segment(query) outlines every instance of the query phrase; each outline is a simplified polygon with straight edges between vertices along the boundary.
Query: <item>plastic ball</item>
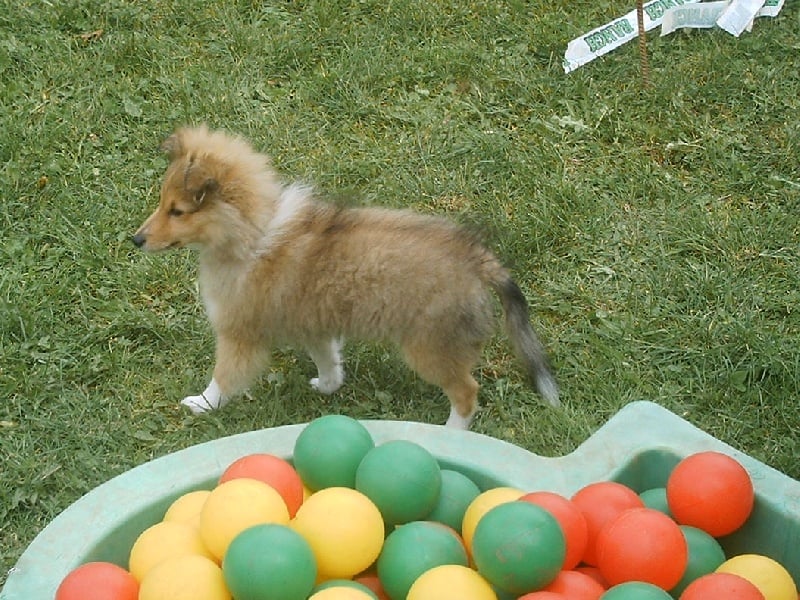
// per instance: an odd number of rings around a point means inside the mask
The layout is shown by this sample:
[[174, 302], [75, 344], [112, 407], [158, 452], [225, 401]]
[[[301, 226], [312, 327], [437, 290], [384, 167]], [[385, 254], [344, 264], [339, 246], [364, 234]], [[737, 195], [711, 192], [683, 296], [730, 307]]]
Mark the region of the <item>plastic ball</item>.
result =
[[314, 588], [317, 574], [316, 562], [308, 541], [285, 525], [267, 524], [248, 528], [235, 537], [229, 546], [222, 564], [223, 575], [228, 588], [236, 600], [305, 600]]
[[461, 528], [461, 534], [468, 552], [472, 553], [472, 540], [476, 526], [482, 517], [491, 509], [501, 504], [518, 500], [525, 493], [518, 489], [509, 487], [496, 487], [483, 492], [472, 501], [465, 512]]
[[419, 521], [405, 524], [398, 527], [388, 535], [384, 542], [383, 547], [377, 562], [377, 571], [380, 581], [391, 598], [405, 598], [413, 582], [425, 572], [437, 566], [448, 564], [468, 565], [467, 553], [460, 539], [454, 531], [447, 527], [433, 522]]
[[274, 488], [260, 481], [244, 478], [231, 480], [216, 486], [207, 499], [200, 514], [200, 534], [206, 546], [218, 560], [222, 559], [231, 541], [240, 533], [251, 526], [268, 523], [289, 524], [289, 513], [284, 500]]
[[418, 444], [405, 440], [394, 440], [375, 447], [366, 454], [357, 469], [355, 486], [357, 490], [369, 497], [379, 509], [387, 526], [395, 525], [423, 519], [433, 510], [438, 500], [441, 488], [441, 470], [437, 461], [430, 452]]
[[593, 566], [597, 566], [597, 553], [596, 544], [599, 533], [604, 526], [626, 510], [633, 508], [643, 508], [644, 504], [638, 495], [631, 489], [617, 482], [606, 481], [589, 484], [576, 492], [571, 499], [583, 514], [587, 523], [588, 541], [582, 561]]
[[730, 573], [741, 576], [755, 585], [761, 592], [766, 600], [797, 600], [798, 592], [794, 580], [787, 570], [780, 564], [774, 560], [765, 556], [753, 554], [747, 554], [734, 557], [719, 566], [716, 572]]
[[303, 482], [299, 474], [291, 464], [282, 458], [269, 454], [252, 454], [240, 458], [232, 463], [223, 473], [218, 483], [222, 483], [237, 478], [249, 478], [259, 480], [273, 487], [283, 498], [288, 508], [290, 517], [295, 515], [304, 498]]
[[758, 588], [750, 582], [742, 577], [731, 573], [710, 573], [694, 580], [679, 596], [680, 600], [706, 600], [716, 598], [728, 600], [765, 600], [764, 596]]
[[359, 575], [354, 578], [354, 581], [363, 585], [371, 590], [378, 600], [390, 600], [390, 599], [384, 588], [382, 583], [375, 572], [371, 570], [370, 572]]
[[195, 555], [187, 555], [175, 558], [167, 559], [149, 571], [141, 583], [138, 600], [232, 600], [231, 595], [226, 586], [221, 568], [210, 559]]
[[333, 588], [337, 590], [336, 594], [344, 599], [344, 594], [349, 593], [340, 589], [343, 588], [348, 588], [367, 595], [371, 600], [380, 600], [377, 594], [370, 588], [362, 583], [353, 580], [339, 579], [335, 579], [326, 581], [315, 587], [312, 591], [312, 598], [316, 594], [326, 589]]
[[697, 527], [716, 537], [728, 535], [743, 525], [751, 513], [754, 502], [753, 484], [747, 471], [733, 457], [717, 452], [709, 451], [691, 455], [683, 459], [670, 474], [666, 486], [669, 508], [676, 521], [682, 524]]
[[547, 510], [527, 502], [516, 501], [497, 506], [486, 513], [477, 525], [473, 539], [473, 560], [479, 573], [498, 588], [519, 595], [540, 589], [552, 582], [560, 570], [565, 558], [565, 538], [557, 521]]
[[668, 516], [672, 517], [668, 504], [666, 492], [666, 488], [662, 487], [657, 488], [651, 488], [639, 494], [640, 498], [644, 504], [645, 507], [660, 511]]
[[139, 592], [139, 583], [129, 572], [117, 565], [106, 562], [91, 562], [82, 565], [71, 571], [61, 582], [55, 594], [55, 600], [137, 600]]
[[687, 566], [681, 579], [677, 585], [670, 590], [674, 597], [681, 594], [691, 582], [704, 575], [714, 572], [726, 559], [724, 552], [717, 540], [702, 530], [689, 526], [679, 526], [687, 542], [688, 552]]
[[309, 490], [316, 491], [329, 487], [345, 487], [354, 488], [356, 471], [362, 459], [375, 445], [369, 431], [357, 420], [341, 415], [327, 415], [310, 422], [300, 433], [295, 443], [292, 463]]
[[562, 569], [569, 570], [577, 566], [585, 553], [588, 537], [588, 529], [585, 517], [578, 507], [573, 502], [561, 495], [552, 492], [541, 491], [528, 493], [519, 500], [533, 503], [549, 511], [558, 521], [566, 540], [566, 553]]
[[140, 583], [150, 569], [167, 559], [185, 555], [196, 555], [213, 558], [203, 541], [198, 530], [190, 524], [174, 521], [164, 521], [151, 526], [138, 536], [131, 549], [129, 556], [129, 571]]
[[307, 600], [373, 600], [374, 596], [370, 595], [367, 591], [360, 590], [347, 586], [336, 586], [317, 591], [311, 595]]
[[665, 591], [659, 587], [649, 583], [641, 582], [627, 582], [613, 587], [606, 591], [600, 598], [600, 600], [673, 600], [671, 596]]
[[310, 496], [300, 508], [290, 526], [308, 541], [316, 558], [320, 579], [350, 578], [366, 569], [378, 558], [384, 539], [384, 524], [379, 510], [370, 499], [356, 490], [338, 487], [324, 489]]
[[686, 539], [676, 523], [661, 512], [646, 508], [639, 508], [626, 510], [602, 529], [597, 539], [597, 564], [605, 579], [612, 585], [632, 581], [648, 582], [668, 591], [680, 581], [685, 570], [688, 559], [688, 549]]
[[599, 569], [595, 566], [584, 565], [580, 565], [574, 569], [574, 570], [590, 577], [600, 584], [605, 590], [611, 587], [602, 575]]
[[468, 477], [457, 471], [441, 469], [441, 490], [436, 504], [431, 512], [426, 516], [425, 520], [438, 522], [447, 525], [460, 533], [464, 515], [468, 507], [480, 493], [478, 486]]
[[562, 595], [570, 600], [598, 600], [607, 589], [592, 577], [586, 574], [572, 570], [566, 570], [560, 572], [552, 582], [545, 587], [543, 591], [554, 592]]
[[210, 490], [197, 490], [183, 495], [176, 499], [167, 510], [162, 520], [165, 521], [174, 521], [186, 523], [199, 528], [199, 520], [203, 505], [211, 492]]
[[518, 600], [572, 600], [572, 598], [563, 594], [558, 593], [549, 591], [538, 591], [536, 592], [532, 592], [519, 597]]
[[470, 568], [459, 565], [442, 565], [426, 572], [417, 579], [411, 587], [405, 600], [496, 600], [497, 596], [488, 582], [478, 573]]

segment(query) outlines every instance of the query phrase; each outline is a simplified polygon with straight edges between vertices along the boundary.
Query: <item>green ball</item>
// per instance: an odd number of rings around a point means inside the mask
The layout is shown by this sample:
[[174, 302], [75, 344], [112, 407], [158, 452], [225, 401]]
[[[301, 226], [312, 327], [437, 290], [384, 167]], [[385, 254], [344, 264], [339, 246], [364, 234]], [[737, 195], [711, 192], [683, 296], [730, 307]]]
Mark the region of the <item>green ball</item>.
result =
[[439, 498], [435, 507], [425, 519], [429, 521], [435, 521], [446, 525], [461, 533], [462, 521], [467, 508], [480, 493], [480, 489], [470, 478], [457, 471], [441, 469], [442, 484]]
[[375, 447], [366, 454], [357, 469], [355, 488], [366, 496], [379, 508], [387, 527], [423, 519], [431, 512], [439, 498], [442, 481], [440, 466], [431, 453], [418, 444], [404, 440], [394, 440]]
[[339, 588], [343, 587], [355, 589], [365, 593], [375, 600], [379, 600], [378, 596], [369, 588], [367, 586], [353, 580], [341, 579], [333, 579], [324, 582], [315, 587], [312, 591], [312, 595], [317, 592], [326, 589], [334, 587]]
[[707, 533], [697, 528], [689, 526], [679, 526], [686, 540], [688, 549], [688, 563], [683, 576], [677, 585], [670, 591], [674, 597], [680, 596], [688, 585], [698, 578], [713, 572], [726, 561], [725, 553], [717, 540]]
[[646, 490], [639, 495], [645, 507], [656, 510], [672, 518], [667, 501], [666, 488], [662, 487], [660, 488], [654, 488]]
[[673, 600], [672, 596], [662, 589], [650, 583], [638, 582], [626, 582], [613, 587], [606, 591], [600, 598], [600, 600]]
[[341, 487], [354, 488], [356, 471], [361, 461], [367, 453], [375, 447], [374, 441], [365, 426], [357, 420], [341, 415], [327, 415], [314, 420], [303, 429], [295, 442], [293, 464], [305, 484], [310, 490], [315, 491], [330, 487]]
[[387, 537], [377, 563], [377, 574], [390, 599], [405, 599], [413, 583], [425, 572], [437, 566], [455, 564], [469, 567], [466, 551], [460, 539], [454, 531], [438, 523], [426, 521], [416, 521], [399, 526]]
[[520, 595], [541, 589], [553, 581], [563, 565], [566, 551], [565, 537], [557, 520], [546, 510], [529, 502], [515, 501], [496, 506], [487, 512], [477, 524], [472, 541], [473, 559], [479, 573], [493, 585], [505, 591]]
[[227, 587], [237, 600], [305, 600], [313, 589], [317, 574], [316, 562], [311, 548], [304, 538], [287, 526], [272, 524], [264, 524], [248, 528], [235, 537], [229, 546], [223, 559], [222, 570]]

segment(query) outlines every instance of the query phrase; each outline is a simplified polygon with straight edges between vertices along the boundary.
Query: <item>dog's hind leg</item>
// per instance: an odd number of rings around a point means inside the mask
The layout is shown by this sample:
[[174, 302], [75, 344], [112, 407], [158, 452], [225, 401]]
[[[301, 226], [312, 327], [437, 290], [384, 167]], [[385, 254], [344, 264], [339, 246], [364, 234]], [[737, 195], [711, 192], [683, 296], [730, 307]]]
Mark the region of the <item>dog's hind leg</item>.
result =
[[461, 353], [444, 350], [437, 350], [426, 345], [414, 344], [403, 344], [403, 353], [407, 362], [421, 377], [430, 383], [440, 386], [450, 401], [451, 409], [446, 425], [458, 429], [468, 429], [478, 408], [477, 395], [479, 386], [470, 373], [477, 359], [472, 350]]
[[310, 380], [311, 387], [324, 394], [332, 394], [340, 388], [344, 381], [344, 373], [341, 354], [342, 344], [342, 339], [332, 339], [306, 345], [306, 348], [318, 370], [318, 376]]
[[245, 390], [256, 376], [260, 373], [266, 363], [268, 354], [264, 346], [252, 342], [225, 336], [219, 336], [217, 340], [216, 361], [213, 377], [205, 391], [197, 396], [189, 396], [183, 399], [181, 403], [189, 408], [193, 413], [197, 414], [220, 408], [226, 404], [235, 395]]

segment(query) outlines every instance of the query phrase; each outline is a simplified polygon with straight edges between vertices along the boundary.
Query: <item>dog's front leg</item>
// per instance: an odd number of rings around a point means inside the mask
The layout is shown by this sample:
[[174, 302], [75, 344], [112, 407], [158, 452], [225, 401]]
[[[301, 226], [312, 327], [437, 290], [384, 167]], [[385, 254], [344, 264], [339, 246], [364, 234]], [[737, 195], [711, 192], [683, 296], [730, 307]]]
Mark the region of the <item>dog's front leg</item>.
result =
[[189, 408], [193, 413], [198, 414], [223, 407], [235, 395], [245, 390], [264, 367], [267, 355], [265, 347], [257, 342], [220, 335], [217, 339], [216, 362], [212, 379], [208, 386], [201, 395], [185, 397], [181, 403]]
[[198, 414], [219, 408], [227, 403], [227, 398], [223, 396], [222, 392], [215, 378], [212, 378], [207, 388], [199, 395], [185, 397], [181, 402], [181, 404], [188, 407], [193, 414]]
[[307, 345], [307, 350], [318, 370], [318, 377], [310, 379], [310, 385], [318, 391], [324, 394], [332, 394], [340, 388], [344, 381], [344, 372], [341, 355], [342, 339], [330, 339]]

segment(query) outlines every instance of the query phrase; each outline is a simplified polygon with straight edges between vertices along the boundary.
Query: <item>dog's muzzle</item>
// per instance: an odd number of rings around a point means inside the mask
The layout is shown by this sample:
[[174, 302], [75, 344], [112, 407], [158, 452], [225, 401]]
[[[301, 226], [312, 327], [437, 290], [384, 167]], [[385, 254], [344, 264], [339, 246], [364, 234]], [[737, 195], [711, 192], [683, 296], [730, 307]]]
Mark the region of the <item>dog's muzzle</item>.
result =
[[145, 243], [147, 238], [144, 234], [140, 233], [136, 233], [136, 234], [132, 236], [131, 241], [137, 248], [141, 248]]

